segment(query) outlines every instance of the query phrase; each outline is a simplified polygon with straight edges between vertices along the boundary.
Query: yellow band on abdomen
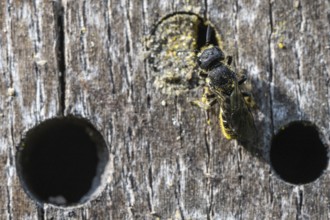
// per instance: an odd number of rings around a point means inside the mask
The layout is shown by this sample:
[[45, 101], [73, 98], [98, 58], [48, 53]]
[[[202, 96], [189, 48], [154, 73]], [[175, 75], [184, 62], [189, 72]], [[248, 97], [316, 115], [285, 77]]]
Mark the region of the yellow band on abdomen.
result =
[[222, 113], [222, 109], [220, 109], [219, 120], [221, 130], [226, 139], [231, 140], [229, 139], [234, 139], [234, 137], [229, 133], [231, 130], [225, 127], [223, 122]]

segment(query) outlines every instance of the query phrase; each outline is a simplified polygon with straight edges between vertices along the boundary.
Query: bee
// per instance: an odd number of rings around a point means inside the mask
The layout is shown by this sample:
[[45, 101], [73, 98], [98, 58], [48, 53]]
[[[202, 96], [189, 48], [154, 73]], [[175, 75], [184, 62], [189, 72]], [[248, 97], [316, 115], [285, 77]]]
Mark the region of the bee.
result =
[[256, 130], [253, 117], [249, 107], [252, 103], [251, 95], [241, 89], [241, 85], [247, 80], [246, 73], [242, 73], [240, 78], [230, 67], [232, 59], [231, 55], [226, 57], [223, 51], [218, 46], [210, 45], [211, 31], [210, 27], [208, 24], [206, 35], [206, 48], [201, 51], [197, 58], [197, 62], [201, 70], [200, 76], [204, 78], [207, 85], [201, 100], [192, 101], [193, 103], [205, 109], [209, 109], [214, 103], [219, 103], [220, 107], [219, 120], [220, 126], [222, 133], [226, 139], [236, 139], [242, 143], [254, 143], [256, 136]]

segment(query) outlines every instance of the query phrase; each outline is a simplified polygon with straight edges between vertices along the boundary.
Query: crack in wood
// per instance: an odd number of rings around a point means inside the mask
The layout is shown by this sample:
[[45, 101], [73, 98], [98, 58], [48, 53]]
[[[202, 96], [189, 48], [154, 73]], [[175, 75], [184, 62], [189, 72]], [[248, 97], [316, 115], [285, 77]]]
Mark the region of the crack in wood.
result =
[[[13, 219], [13, 208], [14, 208], [12, 203], [13, 201], [13, 194], [10, 188], [11, 188], [11, 184], [6, 184], [7, 198], [7, 211], [9, 218], [9, 220]], [[7, 171], [6, 173], [8, 180], [6, 181], [10, 182], [8, 181], [12, 182], [13, 180], [13, 176], [9, 173], [12, 166], [13, 168], [14, 164], [15, 166], [14, 161], [15, 155], [13, 147], [10, 147], [8, 153], [8, 162]], [[10, 119], [10, 128], [11, 146], [15, 146], [14, 133], [15, 135], [14, 122], [12, 116]]]
[[[112, 92], [113, 96], [116, 92], [116, 86], [114, 80], [114, 74], [112, 60], [110, 59], [108, 60], [109, 66], [109, 75], [108, 73], [110, 83], [111, 83]], [[106, 31], [107, 35], [106, 46], [107, 48], [111, 48], [112, 36], [111, 38], [112, 34], [110, 25], [107, 25]], [[104, 15], [105, 23], [110, 24], [110, 17], [108, 13], [104, 13]], [[105, 51], [107, 51], [107, 57], [111, 57], [111, 53], [110, 49], [109, 49]]]
[[45, 211], [43, 207], [37, 206], [37, 210], [38, 220], [44, 220], [45, 218]]
[[274, 55], [272, 51], [272, 37], [274, 29], [273, 23], [274, 21], [273, 22], [272, 0], [269, 0], [269, 12], [270, 29], [270, 33], [268, 39], [268, 45], [269, 51], [268, 49], [269, 68], [269, 87], [268, 85], [269, 91], [268, 90], [269, 95], [270, 117], [270, 122], [271, 126], [270, 130], [272, 133], [273, 136], [274, 134], [274, 121], [273, 106], [273, 102], [274, 94], [272, 82], [273, 82], [273, 70], [274, 66], [273, 63]]
[[303, 219], [302, 206], [303, 208], [303, 192], [300, 188], [298, 194], [296, 198], [297, 211], [296, 215], [296, 219]]
[[[182, 206], [181, 202], [180, 195], [182, 195], [181, 188], [180, 180], [178, 177], [176, 186], [174, 192], [174, 193], [177, 203], [179, 209], [179, 213], [181, 218], [181, 220], [183, 220], [185, 219], [184, 214], [184, 208]], [[180, 178], [182, 175], [179, 158], [177, 156], [176, 160], [178, 175]]]
[[65, 103], [66, 95], [65, 97], [66, 79], [66, 73], [65, 52], [65, 33], [64, 29], [65, 27], [63, 14], [64, 10], [63, 6], [61, 2], [54, 2], [54, 14], [56, 17], [56, 21], [57, 37], [56, 46], [57, 50], [56, 53], [57, 59], [57, 63], [59, 74], [58, 78], [59, 82], [59, 101], [60, 99], [59, 106], [59, 115], [64, 116], [64, 112], [66, 108]]
[[[298, 112], [301, 118], [303, 117], [303, 113], [301, 107], [302, 109], [301, 102], [301, 95], [302, 93], [300, 81], [301, 79], [301, 75], [303, 71], [302, 68], [302, 63], [301, 65], [302, 59], [301, 60], [302, 54], [302, 52], [300, 48], [300, 43], [298, 39], [295, 44], [296, 49], [294, 54], [295, 54], [297, 62], [297, 73], [296, 71], [298, 81], [297, 84], [298, 88], [297, 95], [297, 100]], [[300, 5], [298, 12], [299, 10], [300, 20], [300, 29], [303, 33], [303, 16], [301, 12], [301, 7]]]
[[6, 187], [7, 197], [7, 209], [8, 219], [11, 220], [13, 219], [12, 206], [11, 204], [12, 202], [10, 190], [10, 185], [9, 187], [7, 183]]

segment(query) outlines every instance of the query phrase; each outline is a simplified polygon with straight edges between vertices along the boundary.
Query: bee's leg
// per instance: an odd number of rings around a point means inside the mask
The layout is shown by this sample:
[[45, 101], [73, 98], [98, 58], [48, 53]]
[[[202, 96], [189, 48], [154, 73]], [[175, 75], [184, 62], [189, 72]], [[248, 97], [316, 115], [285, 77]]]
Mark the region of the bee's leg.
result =
[[200, 71], [197, 73], [199, 78], [198, 82], [199, 86], [204, 87], [207, 85], [207, 79], [208, 75], [207, 73], [203, 71]]
[[241, 91], [241, 93], [243, 96], [244, 97], [250, 97], [253, 95], [250, 93], [245, 91]]
[[227, 56], [226, 59], [227, 66], [228, 64], [230, 66], [232, 62], [233, 59], [232, 56]]
[[253, 97], [251, 93], [244, 91], [241, 92], [241, 93], [243, 96], [246, 103], [250, 108], [254, 108], [256, 105], [256, 104]]
[[199, 77], [203, 78], [207, 78], [208, 74], [202, 71], [200, 71], [198, 75], [199, 75]]
[[203, 99], [202, 97], [202, 99], [193, 101], [191, 102], [192, 104], [197, 106], [205, 110], [209, 110], [211, 107], [212, 106], [216, 103], [216, 98], [208, 100], [206, 103]]
[[247, 80], [247, 76], [246, 75], [242, 75], [240, 79], [238, 80], [238, 84], [241, 85], [242, 84]]
[[193, 101], [191, 103], [198, 106], [203, 109], [207, 110], [211, 108], [210, 107], [216, 103], [216, 98], [215, 94], [211, 93], [207, 86], [206, 88], [205, 86], [203, 95], [201, 99]]
[[243, 84], [247, 79], [247, 71], [244, 69], [240, 70], [238, 73], [239, 77], [238, 82], [239, 85]]

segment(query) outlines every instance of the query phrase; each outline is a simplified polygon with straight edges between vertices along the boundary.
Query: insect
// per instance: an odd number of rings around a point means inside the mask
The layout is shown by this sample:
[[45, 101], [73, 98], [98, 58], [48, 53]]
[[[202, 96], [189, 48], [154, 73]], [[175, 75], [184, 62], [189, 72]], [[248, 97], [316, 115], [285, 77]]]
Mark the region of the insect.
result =
[[230, 67], [232, 60], [231, 56], [226, 57], [222, 50], [218, 46], [210, 45], [211, 31], [210, 27], [208, 25], [206, 35], [206, 49], [203, 49], [199, 55], [197, 62], [202, 71], [200, 74], [201, 77], [205, 78], [206, 84], [205, 90], [201, 100], [192, 101], [193, 103], [204, 109], [208, 109], [216, 103], [219, 103], [220, 107], [219, 119], [221, 130], [225, 138], [230, 139], [236, 139], [244, 143], [250, 143], [254, 141], [256, 137], [256, 130], [253, 117], [250, 110], [249, 105], [251, 105], [251, 95], [241, 89], [241, 85], [245, 82], [247, 78], [245, 73], [239, 77]]

